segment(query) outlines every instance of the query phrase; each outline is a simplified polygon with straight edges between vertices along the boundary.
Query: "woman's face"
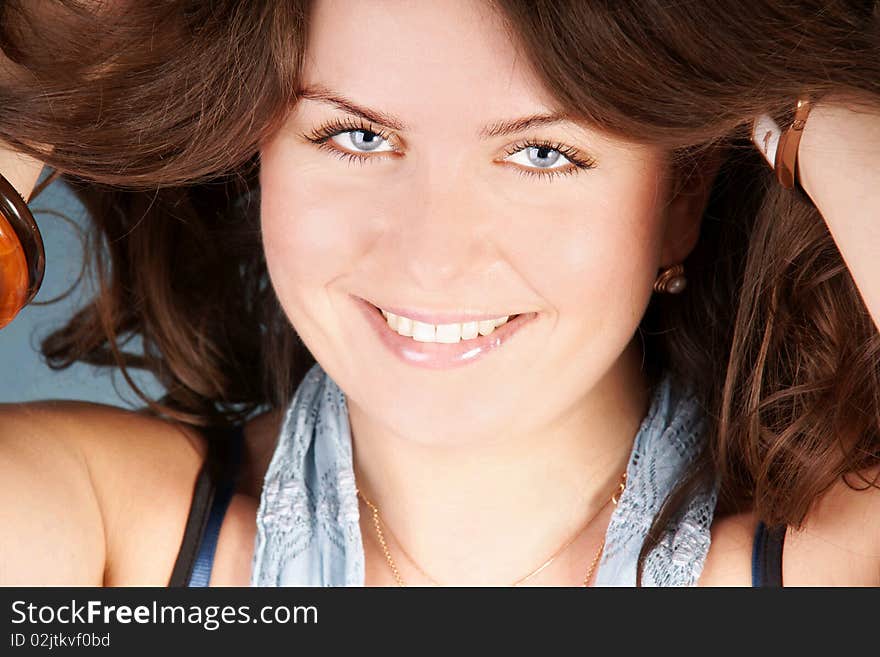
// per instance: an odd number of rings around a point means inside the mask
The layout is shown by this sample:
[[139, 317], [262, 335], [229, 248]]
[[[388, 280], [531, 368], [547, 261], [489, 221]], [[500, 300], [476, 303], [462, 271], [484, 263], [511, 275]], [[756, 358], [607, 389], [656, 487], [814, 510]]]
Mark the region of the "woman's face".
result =
[[[261, 166], [262, 228], [270, 277], [285, 311], [308, 348], [353, 403], [386, 428], [421, 441], [464, 441], [548, 423], [577, 403], [612, 370], [631, 341], [648, 302], [658, 269], [678, 260], [671, 243], [682, 243], [682, 235], [671, 235], [664, 153], [615, 139], [566, 120], [526, 120], [553, 114], [554, 101], [540, 86], [486, 2], [367, 2], [321, 0], [314, 5], [300, 101], [282, 130], [263, 146]], [[472, 335], [474, 317], [523, 316], [487, 335], [445, 343], [424, 342], [436, 328], [403, 323], [403, 334], [417, 329], [419, 340], [398, 333], [366, 302], [430, 324], [465, 324], [465, 336]], [[454, 341], [456, 328], [445, 327], [440, 335]]]

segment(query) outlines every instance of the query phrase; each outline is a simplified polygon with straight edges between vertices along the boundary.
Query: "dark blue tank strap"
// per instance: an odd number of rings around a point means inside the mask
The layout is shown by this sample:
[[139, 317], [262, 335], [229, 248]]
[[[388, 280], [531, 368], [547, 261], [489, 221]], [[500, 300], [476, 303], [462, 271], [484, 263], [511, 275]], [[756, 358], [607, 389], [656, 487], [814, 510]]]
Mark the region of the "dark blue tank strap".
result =
[[213, 497], [210, 503], [210, 510], [196, 555], [188, 585], [192, 587], [208, 587], [219, 535], [225, 514], [235, 489], [243, 447], [243, 427], [235, 427], [229, 438], [228, 450], [227, 469], [218, 476], [220, 480], [214, 488]]
[[752, 587], [782, 587], [782, 558], [785, 536], [787, 528], [785, 524], [769, 528], [761, 521], [759, 521], [754, 538], [752, 556]]

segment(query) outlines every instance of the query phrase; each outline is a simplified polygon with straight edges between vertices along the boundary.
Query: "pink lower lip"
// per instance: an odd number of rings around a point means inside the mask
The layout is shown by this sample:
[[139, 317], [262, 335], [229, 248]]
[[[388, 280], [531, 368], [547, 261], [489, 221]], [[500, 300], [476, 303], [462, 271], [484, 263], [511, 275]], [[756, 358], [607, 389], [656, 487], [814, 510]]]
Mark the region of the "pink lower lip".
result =
[[532, 312], [518, 315], [486, 336], [481, 335], [471, 340], [462, 340], [454, 344], [417, 342], [410, 337], [400, 335], [390, 327], [381, 312], [373, 305], [358, 297], [353, 298], [383, 344], [400, 359], [410, 364], [431, 369], [445, 369], [465, 365], [476, 361], [489, 352], [501, 347], [523, 326], [536, 317], [536, 313]]

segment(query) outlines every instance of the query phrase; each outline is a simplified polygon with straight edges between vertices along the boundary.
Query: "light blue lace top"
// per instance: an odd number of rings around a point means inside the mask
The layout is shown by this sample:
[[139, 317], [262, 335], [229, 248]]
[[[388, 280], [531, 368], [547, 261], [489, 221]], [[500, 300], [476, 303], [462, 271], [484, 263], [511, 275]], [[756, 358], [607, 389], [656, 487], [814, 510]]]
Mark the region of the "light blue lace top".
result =
[[[257, 532], [251, 579], [252, 586], [364, 586], [365, 560], [359, 521], [359, 508], [352, 463], [351, 437], [345, 395], [317, 363], [304, 378], [287, 410], [265, 479], [256, 521]], [[637, 557], [649, 527], [665, 497], [695, 457], [705, 439], [706, 421], [691, 390], [667, 373], [653, 392], [649, 410], [637, 432], [627, 469], [627, 485], [612, 514], [595, 581], [596, 586], [635, 586]], [[711, 525], [718, 485], [694, 496], [646, 559], [642, 583], [647, 586], [688, 586], [697, 583], [709, 546]]]

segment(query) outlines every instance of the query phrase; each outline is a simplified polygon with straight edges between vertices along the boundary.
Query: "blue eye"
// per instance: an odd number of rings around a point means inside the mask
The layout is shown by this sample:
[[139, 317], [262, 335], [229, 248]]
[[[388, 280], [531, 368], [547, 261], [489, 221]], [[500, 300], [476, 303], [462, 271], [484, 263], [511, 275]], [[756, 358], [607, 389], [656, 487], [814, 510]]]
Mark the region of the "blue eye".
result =
[[335, 119], [321, 126], [309, 134], [303, 135], [306, 140], [313, 143], [323, 150], [327, 150], [342, 158], [349, 159], [358, 159], [362, 161], [369, 159], [365, 154], [374, 153], [396, 153], [397, 149], [391, 144], [391, 136], [382, 130], [360, 119], [356, 120], [346, 119]]
[[395, 150], [390, 145], [387, 140], [378, 133], [363, 129], [357, 129], [338, 133], [329, 137], [329, 139], [343, 148], [359, 152], [376, 152], [391, 151]]
[[[526, 146], [505, 159], [523, 166], [532, 167], [543, 169], [556, 168], [560, 168], [573, 163], [558, 150], [545, 145]], [[560, 166], [555, 166], [558, 162]]]
[[515, 143], [506, 149], [507, 157], [500, 161], [512, 163], [517, 172], [523, 175], [542, 177], [550, 177], [562, 175], [570, 175], [582, 170], [595, 168], [596, 162], [593, 158], [583, 155], [575, 148], [564, 144], [539, 140], [526, 140]]

